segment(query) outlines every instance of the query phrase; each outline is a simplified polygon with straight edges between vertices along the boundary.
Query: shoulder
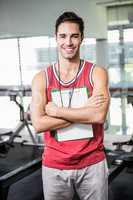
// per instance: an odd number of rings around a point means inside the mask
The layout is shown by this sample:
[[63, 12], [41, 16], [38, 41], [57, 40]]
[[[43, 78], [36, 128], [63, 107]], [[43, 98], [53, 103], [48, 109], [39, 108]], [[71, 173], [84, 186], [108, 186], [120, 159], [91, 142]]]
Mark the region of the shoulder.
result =
[[104, 67], [95, 65], [94, 69], [93, 70], [93, 76], [94, 78], [98, 76], [99, 78], [102, 77], [107, 77], [108, 75], [107, 69]]
[[87, 68], [89, 67], [93, 75], [93, 76], [100, 75], [107, 76], [108, 72], [107, 74], [107, 69], [103, 66], [99, 66], [94, 63], [94, 62], [87, 60], [85, 60], [84, 63], [86, 64]]
[[46, 77], [45, 70], [42, 70], [40, 71], [34, 75], [33, 79], [32, 80], [32, 87], [37, 86], [35, 87], [40, 86], [46, 87], [45, 86], [46, 82]]
[[102, 82], [108, 84], [108, 73], [106, 68], [104, 67], [95, 65], [94, 70], [93, 68], [92, 79], [94, 83], [97, 82]]
[[39, 80], [42, 81], [40, 80], [44, 79], [45, 75], [45, 72], [46, 71], [42, 70], [40, 71], [34, 75], [32, 82], [35, 82]]
[[96, 74], [107, 75], [107, 69], [103, 66], [101, 66], [95, 65], [93, 72], [94, 70], [94, 74]]

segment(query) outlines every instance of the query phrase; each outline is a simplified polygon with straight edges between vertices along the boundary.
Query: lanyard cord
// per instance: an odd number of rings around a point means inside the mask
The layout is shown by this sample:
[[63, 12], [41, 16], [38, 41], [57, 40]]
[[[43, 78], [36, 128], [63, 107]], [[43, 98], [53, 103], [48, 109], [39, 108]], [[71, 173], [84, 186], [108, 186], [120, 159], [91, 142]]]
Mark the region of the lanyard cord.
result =
[[[58, 67], [59, 81], [59, 88], [61, 103], [62, 107], [64, 107], [62, 95], [61, 90], [61, 82], [60, 69], [60, 65], [58, 61]], [[71, 106], [72, 99], [74, 92], [75, 84], [74, 84], [70, 92], [69, 93], [69, 101], [68, 108], [72, 107]], [[74, 79], [75, 79], [76, 82], [81, 66], [81, 59], [78, 67], [78, 70]]]

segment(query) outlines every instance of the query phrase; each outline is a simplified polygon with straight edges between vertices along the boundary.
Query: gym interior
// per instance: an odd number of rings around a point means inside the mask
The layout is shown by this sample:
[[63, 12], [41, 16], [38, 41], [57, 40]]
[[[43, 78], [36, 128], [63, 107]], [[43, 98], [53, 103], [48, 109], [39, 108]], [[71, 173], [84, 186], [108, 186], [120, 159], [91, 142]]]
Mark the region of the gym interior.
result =
[[[133, 121], [132, 117], [133, 113], [133, 0], [73, 0], [69, 1], [51, 0], [16, 0], [8, 1], [0, 0], [0, 200], [44, 200], [43, 194], [41, 174], [42, 158], [43, 146], [45, 145], [43, 139], [43, 134], [37, 134], [33, 128], [30, 116], [31, 88], [32, 79], [36, 73], [43, 69], [49, 64], [54, 63], [57, 59], [57, 54], [56, 43], [54, 35], [55, 19], [64, 11], [73, 11], [77, 13], [84, 19], [85, 25], [85, 33], [80, 52], [82, 59], [89, 60], [101, 66], [106, 67], [109, 75], [109, 88], [111, 96], [110, 107], [104, 125], [104, 144], [108, 162], [109, 172], [109, 200], [133, 200]], [[79, 196], [75, 193], [73, 200], [79, 200]]]

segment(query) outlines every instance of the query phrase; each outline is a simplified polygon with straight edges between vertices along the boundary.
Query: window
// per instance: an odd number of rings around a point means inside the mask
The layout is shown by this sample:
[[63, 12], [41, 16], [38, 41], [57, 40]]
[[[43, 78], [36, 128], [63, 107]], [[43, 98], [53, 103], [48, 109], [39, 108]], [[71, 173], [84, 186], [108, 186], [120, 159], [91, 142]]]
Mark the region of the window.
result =
[[19, 69], [18, 51], [18, 46], [17, 39], [0, 39], [0, 85], [20, 85], [20, 73]]
[[96, 62], [96, 39], [92, 38], [84, 38], [84, 39], [81, 46], [81, 57], [86, 60], [90, 60], [94, 62]]
[[56, 47], [54, 38], [51, 38], [45, 36], [40, 37], [20, 38], [20, 48], [21, 56], [22, 74], [23, 84], [31, 84], [32, 79], [34, 75], [35, 74], [42, 69], [47, 65], [53, 62], [55, 62], [56, 58]]
[[125, 29], [124, 32], [124, 43], [125, 59], [125, 71], [126, 79], [130, 82], [132, 82], [133, 78], [133, 28], [129, 28], [131, 29]]
[[119, 41], [119, 31], [117, 30], [111, 30], [109, 31], [108, 32], [108, 50], [109, 72], [110, 84], [114, 84], [120, 82], [120, 73], [119, 56], [120, 52]]
[[[133, 53], [133, 38], [132, 40], [133, 29], [124, 27], [126, 26], [118, 26], [117, 29], [108, 31], [108, 46], [109, 52], [108, 50], [109, 64], [109, 73], [110, 85], [116, 87], [116, 94], [117, 92], [117, 86], [124, 87], [131, 84], [132, 83], [133, 75], [133, 61], [132, 57]], [[132, 115], [133, 109], [132, 105], [127, 103], [127, 97], [125, 93], [125, 96], [114, 98], [112, 97], [111, 101], [110, 112], [110, 123], [111, 129], [109, 130], [111, 133], [120, 134], [132, 134], [132, 127], [133, 129], [131, 118], [132, 120]]]
[[[20, 72], [19, 68], [18, 51], [18, 46], [17, 39], [0, 39], [0, 86], [21, 85], [20, 84]], [[4, 128], [13, 128], [15, 125], [18, 118], [19, 120], [19, 111], [15, 103], [11, 102], [9, 97], [5, 96], [4, 97], [0, 97], [0, 127]]]

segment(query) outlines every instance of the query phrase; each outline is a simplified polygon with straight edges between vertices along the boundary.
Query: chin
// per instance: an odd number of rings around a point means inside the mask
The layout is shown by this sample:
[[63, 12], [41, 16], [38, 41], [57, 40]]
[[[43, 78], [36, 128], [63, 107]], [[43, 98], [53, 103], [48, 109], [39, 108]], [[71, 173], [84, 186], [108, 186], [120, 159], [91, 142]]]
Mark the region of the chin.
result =
[[68, 55], [61, 55], [66, 59], [73, 59], [77, 57], [78, 56], [74, 54], [70, 54]]

